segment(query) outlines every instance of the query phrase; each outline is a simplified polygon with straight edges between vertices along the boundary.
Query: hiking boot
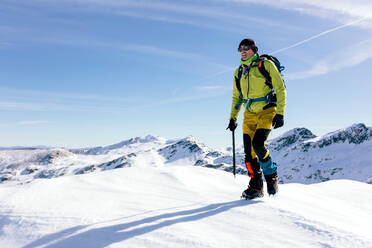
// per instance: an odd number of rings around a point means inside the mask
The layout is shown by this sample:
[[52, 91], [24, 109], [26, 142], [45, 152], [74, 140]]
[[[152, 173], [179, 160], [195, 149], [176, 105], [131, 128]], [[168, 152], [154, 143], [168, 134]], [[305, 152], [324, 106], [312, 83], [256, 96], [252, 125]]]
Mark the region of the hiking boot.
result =
[[267, 184], [267, 190], [269, 195], [275, 195], [278, 191], [278, 177], [276, 171], [274, 174], [270, 175], [265, 175], [265, 179]]
[[241, 197], [247, 199], [252, 199], [262, 197], [264, 196], [263, 191], [263, 190], [251, 188], [249, 185], [248, 188], [244, 191], [243, 192]]
[[242, 194], [242, 198], [248, 199], [252, 199], [260, 197], [263, 197], [263, 185], [262, 172], [258, 173], [256, 173], [255, 177], [250, 180], [248, 187]]

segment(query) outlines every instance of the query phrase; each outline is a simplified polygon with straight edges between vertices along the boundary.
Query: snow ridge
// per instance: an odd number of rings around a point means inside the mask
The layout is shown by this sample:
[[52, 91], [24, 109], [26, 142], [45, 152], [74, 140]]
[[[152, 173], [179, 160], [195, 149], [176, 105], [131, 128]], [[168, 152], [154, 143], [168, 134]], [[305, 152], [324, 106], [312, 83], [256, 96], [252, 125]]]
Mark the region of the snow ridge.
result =
[[295, 128], [285, 133], [281, 136], [268, 142], [273, 149], [278, 151], [282, 149], [293, 145], [299, 143], [312, 139], [316, 137], [311, 131], [305, 128]]
[[[217, 151], [209, 148], [192, 136], [181, 139], [167, 140], [157, 136], [148, 135], [148, 136], [132, 138], [110, 146], [77, 149], [55, 148], [29, 149], [6, 149], [0, 150], [0, 182], [18, 182], [22, 183], [31, 181], [35, 179], [43, 179], [71, 175], [83, 174], [100, 171], [138, 166], [160, 166], [164, 164], [172, 165], [187, 164], [191, 166], [207, 167], [225, 171], [232, 172], [232, 153], [230, 149], [223, 151]], [[372, 128], [367, 127], [363, 124], [359, 123], [317, 138], [308, 128], [296, 128], [285, 133], [281, 136], [267, 142], [272, 156], [277, 164], [281, 182], [285, 183], [292, 182], [309, 184], [336, 179], [352, 179], [372, 184]], [[239, 149], [236, 154], [237, 168], [237, 173], [246, 175], [247, 171], [244, 165], [244, 153]]]
[[167, 163], [169, 163], [182, 159], [192, 159], [194, 160], [198, 158], [203, 154], [209, 150], [205, 145], [198, 142], [195, 137], [191, 136], [188, 137], [180, 140], [170, 144], [158, 150], [159, 154], [163, 156], [164, 156], [167, 161]]
[[119, 143], [103, 147], [86, 148], [78, 149], [71, 149], [71, 151], [75, 153], [82, 154], [91, 155], [106, 154], [113, 150], [119, 149], [124, 147], [137, 145], [148, 143], [160, 143], [164, 142], [164, 139], [158, 136], [146, 135], [148, 136], [141, 137], [137, 137], [126, 140]]

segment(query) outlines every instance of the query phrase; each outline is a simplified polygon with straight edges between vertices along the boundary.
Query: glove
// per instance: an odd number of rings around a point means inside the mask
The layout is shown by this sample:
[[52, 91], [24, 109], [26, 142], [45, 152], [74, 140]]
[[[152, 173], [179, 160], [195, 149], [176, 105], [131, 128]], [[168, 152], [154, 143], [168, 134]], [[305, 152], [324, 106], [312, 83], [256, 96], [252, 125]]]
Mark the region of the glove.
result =
[[229, 129], [232, 131], [234, 131], [236, 129], [237, 125], [236, 120], [234, 119], [230, 119], [228, 127], [227, 126], [226, 130]]
[[281, 127], [284, 125], [284, 116], [279, 114], [276, 114], [274, 118], [273, 117], [273, 121], [272, 124], [274, 129]]

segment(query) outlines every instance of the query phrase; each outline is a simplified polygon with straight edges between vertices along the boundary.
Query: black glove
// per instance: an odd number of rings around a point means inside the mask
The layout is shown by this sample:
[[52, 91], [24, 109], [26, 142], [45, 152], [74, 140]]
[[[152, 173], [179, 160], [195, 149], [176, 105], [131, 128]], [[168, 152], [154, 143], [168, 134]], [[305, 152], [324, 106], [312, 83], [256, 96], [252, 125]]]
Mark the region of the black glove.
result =
[[274, 118], [273, 117], [273, 121], [272, 124], [274, 129], [281, 127], [284, 125], [284, 116], [279, 114], [276, 114]]
[[230, 119], [228, 127], [227, 126], [226, 130], [229, 129], [232, 131], [234, 131], [236, 129], [237, 125], [236, 120], [234, 119]]

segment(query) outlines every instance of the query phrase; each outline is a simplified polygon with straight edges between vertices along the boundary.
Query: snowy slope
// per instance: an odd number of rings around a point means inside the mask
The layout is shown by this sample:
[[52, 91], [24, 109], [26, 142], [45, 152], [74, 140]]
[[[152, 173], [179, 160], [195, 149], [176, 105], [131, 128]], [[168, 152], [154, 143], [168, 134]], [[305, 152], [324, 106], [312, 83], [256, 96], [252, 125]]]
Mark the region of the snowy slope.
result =
[[312, 185], [290, 184], [280, 185], [280, 193], [275, 197], [266, 197], [251, 201], [239, 200], [240, 193], [247, 185], [247, 177], [239, 174], [235, 180], [230, 174], [219, 170], [185, 165], [176, 166], [162, 163], [143, 163], [136, 166], [80, 175], [59, 177], [48, 180], [38, 179], [26, 184], [20, 185], [0, 184], [0, 248], [64, 247], [84, 248], [121, 247], [162, 248], [169, 247], [176, 248], [209, 247], [213, 248], [270, 247], [372, 247], [370, 227], [370, 215], [372, 211], [372, 185], [348, 180], [334, 180]]
[[[145, 137], [136, 137], [110, 146], [78, 149], [54, 148], [35, 148], [29, 149], [25, 148], [9, 149], [3, 148], [0, 152], [0, 183], [26, 183], [38, 178], [52, 178], [69, 175], [75, 175], [134, 166], [147, 163], [198, 166], [218, 169], [232, 173], [232, 154], [231, 149], [220, 151], [213, 150], [200, 143], [195, 137], [190, 136], [182, 139], [167, 140], [163, 138], [149, 135]], [[298, 128], [291, 130], [279, 137], [267, 142], [273, 158], [278, 165], [279, 176], [282, 183], [303, 183], [307, 184], [327, 181], [333, 179], [351, 179], [372, 184], [372, 128], [368, 128], [363, 124], [356, 124], [350, 127], [330, 133], [324, 136], [318, 137], [306, 128]], [[246, 175], [247, 171], [244, 165], [244, 156], [242, 148], [237, 148], [237, 173]]]
[[231, 174], [231, 150], [215, 151], [202, 144], [194, 137], [170, 140], [154, 136], [138, 137], [105, 147], [74, 149], [39, 147], [30, 149], [22, 147], [0, 149], [0, 223], [0, 248], [33, 247], [87, 247], [91, 248], [112, 247], [248, 247], [372, 247], [370, 227], [370, 214], [372, 210], [372, 185], [366, 183], [372, 176], [372, 129], [362, 124], [357, 124], [318, 138], [306, 128], [298, 128], [268, 142], [272, 155], [279, 166], [279, 174], [282, 182], [278, 196], [274, 198], [266, 197], [251, 201], [238, 200], [248, 183], [241, 150], [237, 153], [238, 173], [236, 180]]

